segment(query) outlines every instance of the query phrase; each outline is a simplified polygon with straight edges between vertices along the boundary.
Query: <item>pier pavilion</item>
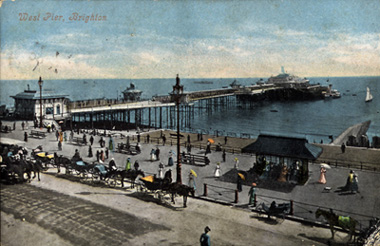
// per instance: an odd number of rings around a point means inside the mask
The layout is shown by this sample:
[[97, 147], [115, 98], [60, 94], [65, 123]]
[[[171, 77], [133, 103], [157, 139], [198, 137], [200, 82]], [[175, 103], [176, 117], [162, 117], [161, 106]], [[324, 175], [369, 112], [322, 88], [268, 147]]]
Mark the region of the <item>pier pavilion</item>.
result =
[[42, 98], [42, 117], [45, 119], [51, 119], [60, 120], [69, 117], [69, 114], [67, 106], [68, 104], [68, 96], [64, 95], [58, 94], [52, 91], [42, 91], [42, 95], [35, 90], [30, 90], [28, 85], [28, 89], [16, 95], [11, 97], [15, 99], [15, 117], [23, 119], [40, 119], [40, 103]]

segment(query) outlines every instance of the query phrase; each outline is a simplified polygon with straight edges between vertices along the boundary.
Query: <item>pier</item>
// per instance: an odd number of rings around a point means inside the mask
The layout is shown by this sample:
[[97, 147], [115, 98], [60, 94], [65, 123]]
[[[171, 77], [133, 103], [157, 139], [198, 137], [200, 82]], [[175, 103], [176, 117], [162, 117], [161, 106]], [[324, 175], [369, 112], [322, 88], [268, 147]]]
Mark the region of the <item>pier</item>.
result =
[[[111, 129], [120, 129], [141, 127], [154, 128], [164, 128], [173, 129], [176, 125], [176, 110], [175, 103], [171, 95], [163, 96], [156, 96], [149, 100], [130, 101], [111, 99], [98, 99], [74, 101], [68, 102], [68, 110], [71, 115], [71, 120], [74, 125], [85, 127], [84, 126]], [[265, 100], [298, 100], [321, 99], [327, 88], [319, 85], [305, 86], [301, 88], [284, 88], [283, 86], [271, 84], [259, 84], [248, 86], [236, 86], [225, 88], [186, 92], [183, 93], [184, 100], [180, 105], [180, 127], [182, 130], [187, 129], [191, 129], [191, 123], [195, 115], [199, 115], [204, 113], [211, 114], [215, 111], [224, 108], [234, 107], [238, 105], [242, 107], [252, 106], [255, 102]]]

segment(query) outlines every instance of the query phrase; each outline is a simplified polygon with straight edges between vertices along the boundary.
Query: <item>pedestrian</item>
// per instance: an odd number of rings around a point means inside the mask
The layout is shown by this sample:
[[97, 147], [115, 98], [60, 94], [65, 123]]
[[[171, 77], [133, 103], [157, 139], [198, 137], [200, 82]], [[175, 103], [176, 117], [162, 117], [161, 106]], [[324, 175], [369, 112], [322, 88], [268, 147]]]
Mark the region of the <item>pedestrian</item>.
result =
[[139, 144], [140, 140], [140, 133], [138, 133], [137, 136], [137, 141]]
[[74, 133], [72, 129], [70, 132], [70, 141], [72, 141], [74, 136]]
[[103, 163], [105, 161], [104, 154], [103, 150], [101, 150], [100, 155], [100, 159]]
[[326, 169], [322, 166], [320, 170], [320, 176], [318, 182], [318, 183], [322, 184], [326, 184], [327, 180], [326, 182], [325, 172], [326, 174]]
[[359, 193], [358, 182], [358, 177], [356, 173], [354, 171], [353, 174], [353, 179], [351, 188], [351, 192], [354, 193], [356, 192]]
[[207, 141], [207, 143], [205, 155], [209, 154], [210, 152], [211, 154], [211, 145], [210, 141]]
[[157, 147], [155, 151], [156, 156], [157, 160], [160, 160], [159, 156], [160, 152], [160, 149]]
[[109, 171], [113, 171], [117, 170], [117, 167], [114, 159], [113, 157], [109, 163]]
[[92, 147], [94, 140], [93, 136], [92, 135], [90, 138], [90, 143]]
[[224, 140], [225, 142], [225, 146], [227, 143], [228, 137], [226, 136], [225, 136]]
[[109, 142], [108, 150], [109, 149], [111, 151], [113, 151], [114, 147], [114, 145], [112, 137], [110, 137]]
[[67, 135], [66, 131], [63, 132], [64, 138], [65, 143], [67, 140]]
[[131, 163], [130, 158], [127, 158], [125, 168], [126, 172], [127, 171], [131, 170]]
[[208, 234], [211, 230], [207, 225], [204, 230], [204, 233], [201, 235], [200, 240], [200, 245], [203, 246], [210, 246], [211, 244], [210, 236]]
[[188, 135], [187, 138], [187, 142], [190, 146], [191, 140], [190, 135]]
[[239, 161], [237, 157], [235, 157], [234, 162], [234, 168], [237, 169], [239, 168]]
[[135, 171], [138, 171], [139, 167], [139, 163], [137, 159], [134, 164]]
[[109, 157], [109, 149], [107, 148], [105, 150], [105, 154], [107, 160]]
[[84, 145], [87, 145], [87, 139], [85, 134], [83, 134], [83, 141]]
[[239, 174], [238, 172], [237, 179], [237, 189], [240, 193], [242, 190], [242, 179], [240, 175]]
[[158, 178], [163, 179], [163, 176], [164, 166], [162, 162], [160, 162], [159, 165], [158, 174]]
[[220, 163], [221, 162], [217, 162], [216, 168], [214, 174], [215, 177], [218, 178], [221, 176]]
[[346, 184], [344, 188], [345, 191], [351, 191], [352, 189], [353, 178], [354, 178], [353, 174], [354, 174], [353, 170], [350, 170], [350, 172], [347, 178]]
[[155, 148], [154, 150], [153, 147], [150, 153], [150, 161], [152, 162], [156, 160]]
[[168, 166], [173, 166], [174, 164], [172, 156], [169, 156], [168, 161]]
[[148, 133], [146, 139], [148, 144], [149, 142], [150, 144], [150, 135]]
[[59, 131], [56, 131], [55, 133], [57, 141], [59, 140]]
[[24, 132], [24, 141], [27, 142], [28, 140], [28, 136], [27, 132]]
[[22, 126], [22, 130], [26, 129], [25, 128], [25, 122], [23, 121], [21, 125]]
[[194, 174], [190, 171], [189, 173], [188, 182], [188, 186], [193, 188], [195, 191], [196, 189], [195, 177]]
[[223, 149], [222, 158], [223, 162], [226, 162], [226, 153], [225, 149]]
[[62, 142], [63, 142], [63, 133], [61, 132], [59, 132], [59, 141]]
[[256, 206], [256, 183], [252, 183], [252, 185], [248, 193], [249, 197], [249, 206]]
[[187, 147], [187, 151], [190, 155], [191, 151], [191, 147], [192, 148], [191, 144], [188, 144]]
[[99, 163], [100, 158], [100, 154], [99, 150], [97, 150], [96, 155], [97, 160]]
[[163, 146], [165, 146], [166, 140], [166, 136], [164, 135], [162, 136]]
[[89, 145], [88, 153], [88, 157], [93, 157], [93, 155], [91, 145]]
[[16, 130], [16, 122], [14, 122], [13, 125], [13, 130]]
[[58, 151], [62, 151], [62, 145], [61, 141], [58, 141]]
[[345, 152], [346, 147], [344, 143], [342, 143], [341, 148], [342, 153], [346, 153]]

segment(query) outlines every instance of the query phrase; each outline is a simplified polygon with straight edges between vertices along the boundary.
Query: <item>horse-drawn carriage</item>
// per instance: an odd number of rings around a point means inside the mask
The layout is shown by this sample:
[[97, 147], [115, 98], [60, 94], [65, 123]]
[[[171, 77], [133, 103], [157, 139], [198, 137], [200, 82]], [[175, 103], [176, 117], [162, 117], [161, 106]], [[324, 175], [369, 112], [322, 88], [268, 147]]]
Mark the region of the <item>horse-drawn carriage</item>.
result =
[[98, 183], [102, 181], [104, 181], [108, 186], [113, 187], [119, 186], [124, 187], [124, 181], [129, 180], [131, 183], [131, 188], [134, 188], [135, 182], [135, 181], [139, 175], [140, 176], [144, 177], [145, 175], [143, 171], [134, 169], [127, 170], [111, 169], [102, 164], [97, 164], [93, 167], [92, 174], [92, 180], [94, 183]]
[[157, 194], [158, 196], [159, 201], [162, 203], [164, 198], [167, 194], [171, 196], [171, 201], [174, 205], [175, 203], [174, 196], [178, 195], [183, 197], [183, 206], [187, 208], [187, 198], [189, 195], [193, 196], [195, 195], [195, 191], [193, 187], [189, 187], [189, 186], [177, 183], [172, 183], [170, 178], [165, 175], [166, 177], [162, 179], [154, 176], [149, 176], [142, 178], [139, 179], [143, 181], [143, 187], [146, 192], [152, 192], [153, 194]]
[[269, 220], [271, 216], [280, 217], [284, 218], [286, 214], [287, 215], [290, 214], [291, 208], [291, 204], [289, 203], [283, 203], [277, 204], [275, 203], [277, 202], [273, 201], [270, 206], [266, 205], [265, 203], [261, 203], [257, 208], [259, 212], [266, 214], [267, 214]]
[[53, 166], [54, 168], [54, 154], [49, 154], [48, 152], [44, 152], [41, 146], [36, 147], [38, 148], [32, 149], [31, 156], [34, 160], [41, 162], [45, 167], [47, 169], [49, 165]]

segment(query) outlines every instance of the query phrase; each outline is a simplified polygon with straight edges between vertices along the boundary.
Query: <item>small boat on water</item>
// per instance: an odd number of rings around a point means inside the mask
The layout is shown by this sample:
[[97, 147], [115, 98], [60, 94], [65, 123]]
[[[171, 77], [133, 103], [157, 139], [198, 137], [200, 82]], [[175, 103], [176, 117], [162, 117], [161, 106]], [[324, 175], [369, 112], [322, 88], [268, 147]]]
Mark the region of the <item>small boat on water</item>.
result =
[[373, 97], [370, 91], [369, 87], [367, 87], [367, 90], [365, 102], [369, 102], [372, 101]]

